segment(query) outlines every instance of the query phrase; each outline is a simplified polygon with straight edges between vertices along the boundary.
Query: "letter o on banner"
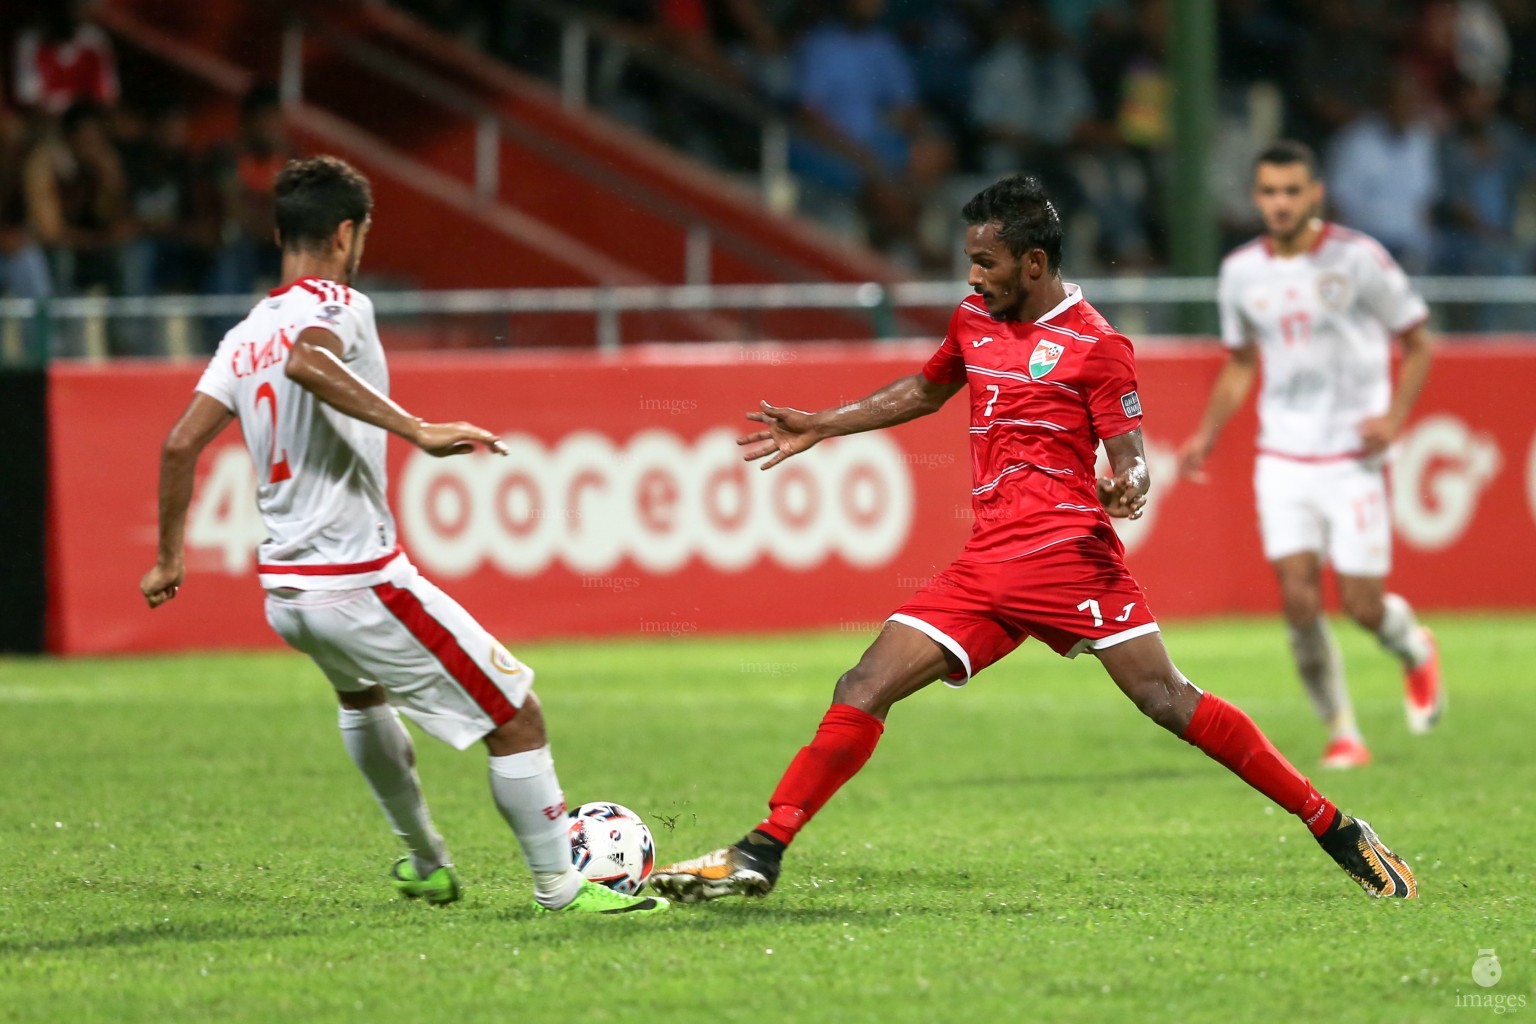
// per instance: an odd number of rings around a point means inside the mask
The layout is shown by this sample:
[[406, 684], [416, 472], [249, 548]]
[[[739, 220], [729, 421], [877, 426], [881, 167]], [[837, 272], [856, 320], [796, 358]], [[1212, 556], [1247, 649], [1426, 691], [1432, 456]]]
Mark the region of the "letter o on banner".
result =
[[509, 454], [504, 458], [484, 458], [481, 463], [488, 472], [489, 518], [494, 526], [485, 531], [490, 557], [499, 570], [513, 576], [532, 576], [546, 570], [559, 549], [566, 526], [565, 507], [562, 497], [555, 492], [553, 467], [546, 449], [534, 439], [522, 434], [509, 434], [504, 441]]
[[471, 457], [437, 459], [418, 451], [407, 459], [400, 481], [399, 502], [401, 525], [409, 538], [413, 553], [436, 572], [449, 577], [463, 576], [475, 570], [483, 558], [487, 524], [480, 522], [480, 511], [486, 507], [482, 485], [481, 460]]
[[914, 508], [913, 487], [908, 467], [895, 443], [882, 435], [867, 433], [841, 438], [824, 467], [823, 478], [829, 486], [830, 524], [836, 532], [833, 546], [849, 564], [863, 569], [887, 563], [901, 548], [910, 532]]
[[725, 572], [741, 571], [754, 562], [762, 550], [766, 519], [758, 510], [762, 503], [756, 489], [759, 463], [745, 463], [731, 430], [715, 429], [705, 433], [695, 442], [692, 469], [698, 484], [699, 518], [695, 544], [702, 560], [715, 569]]

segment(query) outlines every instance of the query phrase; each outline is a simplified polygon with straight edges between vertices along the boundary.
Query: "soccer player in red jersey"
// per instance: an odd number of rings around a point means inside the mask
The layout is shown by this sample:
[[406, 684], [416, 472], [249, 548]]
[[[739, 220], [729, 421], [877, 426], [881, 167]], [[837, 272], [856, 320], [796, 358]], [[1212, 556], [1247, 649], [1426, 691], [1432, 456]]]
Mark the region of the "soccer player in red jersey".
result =
[[[1344, 815], [1284, 758], [1243, 711], [1188, 681], [1171, 662], [1144, 596], [1127, 569], [1110, 517], [1138, 518], [1150, 484], [1143, 451], [1133, 349], [1059, 272], [1062, 224], [1037, 179], [1015, 175], [986, 188], [964, 207], [970, 284], [978, 295], [959, 304], [941, 348], [918, 373], [894, 382], [857, 403], [813, 413], [767, 405], [748, 416], [767, 428], [741, 438], [747, 460], [765, 459], [766, 470], [830, 437], [889, 427], [935, 411], [963, 388], [970, 394], [975, 528], [961, 556], [896, 611], [858, 662], [836, 684], [833, 701], [811, 742], [796, 755], [769, 800], [770, 815], [735, 845], [654, 871], [651, 887], [682, 902], [769, 893], [778, 878], [783, 853], [804, 826], [871, 757], [893, 704], [940, 679], [958, 687], [1034, 635], [1064, 657], [1091, 650], [1121, 690], [1153, 721], [1200, 749], [1305, 823], [1324, 848], [1370, 895], [1412, 898], [1417, 888], [1410, 867], [1383, 844], [1365, 821]], [[1102, 440], [1111, 476], [1096, 479], [1094, 458]]]

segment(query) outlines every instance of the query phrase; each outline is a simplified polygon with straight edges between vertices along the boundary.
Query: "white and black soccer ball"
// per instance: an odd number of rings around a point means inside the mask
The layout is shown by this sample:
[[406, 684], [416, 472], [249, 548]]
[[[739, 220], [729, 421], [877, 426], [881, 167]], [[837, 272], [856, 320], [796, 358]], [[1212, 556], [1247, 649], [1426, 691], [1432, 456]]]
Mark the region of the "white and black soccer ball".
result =
[[655, 844], [649, 828], [637, 813], [622, 805], [606, 802], [589, 802], [570, 811], [569, 836], [573, 864], [585, 878], [624, 894], [633, 895], [639, 892], [655, 865]]

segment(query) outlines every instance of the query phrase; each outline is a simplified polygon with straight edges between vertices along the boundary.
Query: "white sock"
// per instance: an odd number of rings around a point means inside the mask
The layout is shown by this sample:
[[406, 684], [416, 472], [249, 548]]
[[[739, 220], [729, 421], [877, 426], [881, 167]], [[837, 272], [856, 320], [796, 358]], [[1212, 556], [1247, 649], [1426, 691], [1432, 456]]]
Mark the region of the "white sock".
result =
[[439, 867], [451, 863], [442, 838], [433, 825], [416, 775], [414, 749], [409, 735], [394, 708], [385, 703], [361, 709], [340, 708], [338, 722], [345, 748], [368, 782], [395, 834], [401, 838], [411, 853], [413, 865], [419, 876], [424, 878]]
[[1320, 617], [1310, 626], [1303, 629], [1289, 627], [1289, 640], [1298, 671], [1319, 717], [1328, 729], [1332, 739], [1348, 738], [1357, 740], [1361, 739], [1345, 681], [1341, 655], [1326, 619]]
[[1396, 656], [1409, 669], [1417, 668], [1429, 657], [1430, 651], [1422, 629], [1418, 623], [1410, 605], [1399, 595], [1388, 593], [1383, 596], [1383, 616], [1380, 628], [1376, 635], [1382, 646]]
[[552, 910], [563, 907], [576, 897], [583, 878], [572, 865], [564, 798], [559, 785], [548, 745], [534, 750], [489, 758], [489, 780], [493, 798], [500, 812], [515, 833], [533, 875], [536, 900]]

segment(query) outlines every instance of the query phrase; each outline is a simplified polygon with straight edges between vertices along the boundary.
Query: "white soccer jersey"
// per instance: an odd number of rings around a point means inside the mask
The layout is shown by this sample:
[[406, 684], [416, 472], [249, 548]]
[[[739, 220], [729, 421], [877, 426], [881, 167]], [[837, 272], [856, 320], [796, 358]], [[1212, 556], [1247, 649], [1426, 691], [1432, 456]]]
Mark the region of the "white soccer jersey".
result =
[[1261, 358], [1263, 383], [1259, 400], [1259, 451], [1293, 458], [1324, 459], [1362, 454], [1358, 425], [1389, 410], [1391, 394], [1391, 339], [1427, 319], [1427, 308], [1393, 258], [1373, 238], [1333, 224], [1326, 224], [1311, 251], [1291, 257], [1274, 256], [1265, 237], [1234, 250], [1221, 264], [1218, 294], [1222, 342], [1231, 349], [1257, 342]]
[[378, 391], [388, 394], [388, 371], [369, 299], [347, 286], [314, 278], [303, 278], [272, 292], [226, 335], [196, 388], [236, 413], [258, 474], [257, 502], [269, 537], [259, 547], [258, 570], [262, 586], [334, 591], [383, 583], [390, 563], [403, 558], [386, 498], [386, 431], [335, 411], [285, 375], [285, 365], [293, 344], [304, 329], [317, 328], [332, 332], [342, 342], [344, 363]]

